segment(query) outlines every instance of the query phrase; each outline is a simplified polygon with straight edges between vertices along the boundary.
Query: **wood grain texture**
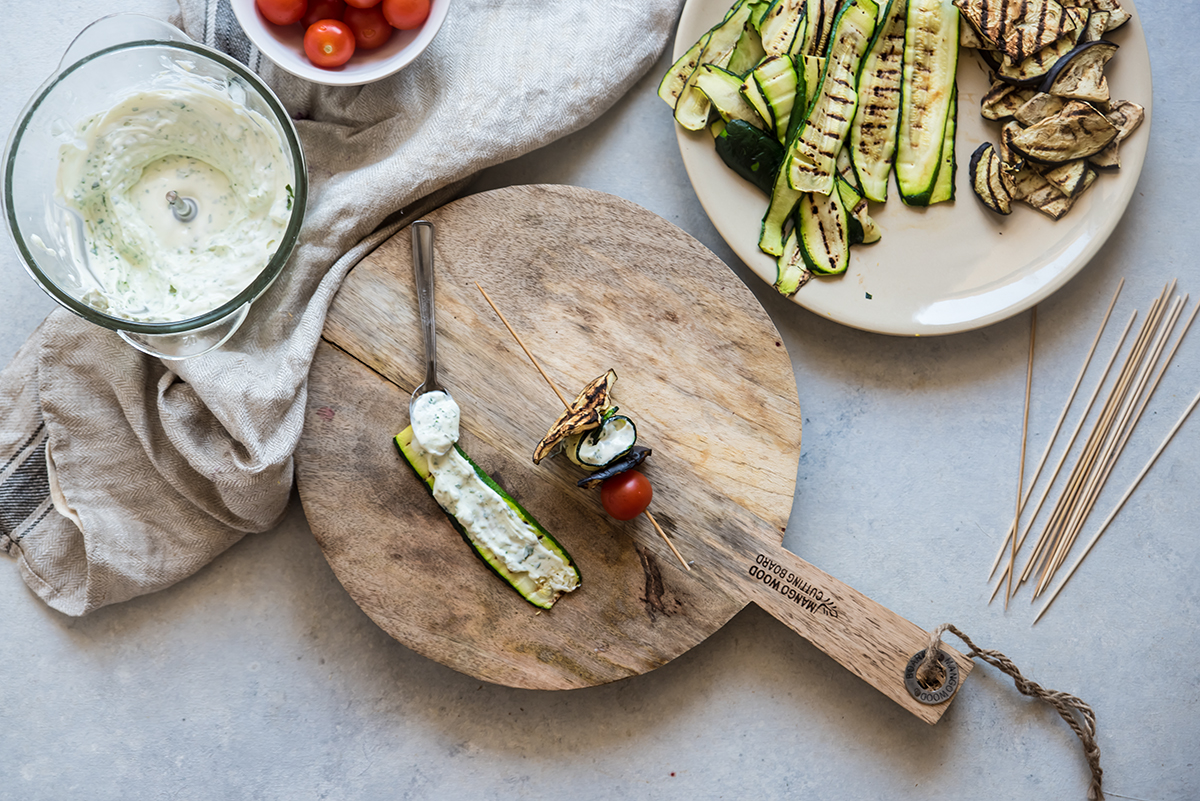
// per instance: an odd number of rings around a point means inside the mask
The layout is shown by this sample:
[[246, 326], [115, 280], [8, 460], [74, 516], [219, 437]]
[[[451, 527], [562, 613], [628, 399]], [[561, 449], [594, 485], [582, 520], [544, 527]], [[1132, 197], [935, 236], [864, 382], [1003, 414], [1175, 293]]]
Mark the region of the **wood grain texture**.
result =
[[[573, 187], [539, 186], [502, 189], [461, 199], [426, 217], [437, 225], [436, 259], [440, 378], [462, 407], [464, 449], [530, 510], [575, 557], [583, 576], [583, 586], [540, 614], [495, 577], [459, 538], [393, 446], [390, 438], [407, 425], [407, 397], [424, 376], [408, 232], [403, 231], [352, 270], [333, 304], [311, 374], [305, 433], [297, 453], [297, 480], [304, 508], [324, 554], [353, 599], [389, 634], [420, 653], [478, 678], [512, 686], [553, 689], [590, 686], [650, 671], [695, 646], [752, 599], [920, 717], [934, 722], [945, 708], [918, 706], [902, 689], [903, 662], [923, 645], [921, 630], [808, 565], [781, 546], [794, 492], [801, 434], [800, 411], [790, 361], [771, 322], [747, 288], [711, 252], [674, 226], [626, 200]], [[696, 570], [685, 572], [644, 517], [622, 524], [602, 513], [597, 492], [578, 489], [579, 469], [560, 457], [532, 465], [531, 450], [562, 407], [474, 286], [481, 283], [568, 398], [610, 366], [618, 372], [615, 400], [638, 424], [639, 441], [655, 449], [643, 469], [656, 488], [652, 511]], [[839, 612], [834, 618], [752, 574], [765, 558], [827, 593]]]

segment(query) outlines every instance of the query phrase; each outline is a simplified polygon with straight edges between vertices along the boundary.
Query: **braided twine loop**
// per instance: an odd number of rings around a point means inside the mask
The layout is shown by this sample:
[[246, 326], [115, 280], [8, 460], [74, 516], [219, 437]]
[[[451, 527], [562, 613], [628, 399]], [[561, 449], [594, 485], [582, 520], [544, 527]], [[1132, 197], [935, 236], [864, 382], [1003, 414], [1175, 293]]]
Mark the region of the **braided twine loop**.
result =
[[1017, 689], [1021, 694], [1042, 700], [1054, 708], [1080, 739], [1092, 777], [1087, 794], [1088, 801], [1103, 801], [1102, 770], [1100, 764], [1100, 751], [1096, 739], [1096, 720], [1094, 710], [1079, 698], [1068, 693], [1047, 689], [1025, 678], [1013, 662], [1005, 655], [997, 651], [978, 648], [968, 637], [952, 624], [943, 624], [932, 631], [924, 658], [916, 670], [916, 678], [924, 685], [937, 686], [943, 681], [944, 670], [938, 663], [942, 635], [948, 630], [969, 646], [968, 657], [981, 659], [1012, 678]]

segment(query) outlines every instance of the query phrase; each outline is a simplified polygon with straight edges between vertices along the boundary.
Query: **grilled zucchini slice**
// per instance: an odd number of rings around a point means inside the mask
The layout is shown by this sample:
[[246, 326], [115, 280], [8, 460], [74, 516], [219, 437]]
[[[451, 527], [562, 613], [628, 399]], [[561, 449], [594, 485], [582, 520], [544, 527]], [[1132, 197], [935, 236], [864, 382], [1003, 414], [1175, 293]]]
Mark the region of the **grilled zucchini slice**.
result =
[[[527, 540], [525, 558], [518, 561], [522, 563], [537, 555], [555, 564], [561, 574], [567, 577], [569, 588], [552, 586], [543, 571], [533, 568], [528, 571], [517, 569], [473, 534], [471, 528], [442, 508], [450, 523], [486, 565], [532, 605], [548, 610], [563, 593], [576, 589], [582, 583], [579, 570], [566, 550], [514, 499], [477, 465], [455, 444], [454, 451], [467, 462], [484, 485], [499, 496], [523, 526]], [[415, 447], [413, 430], [410, 426], [394, 437], [394, 442], [404, 459], [432, 495], [435, 478], [429, 471], [427, 460]]]
[[910, 0], [907, 15], [903, 78], [895, 166], [898, 187], [903, 201], [910, 205], [928, 205], [936, 184], [954, 90], [957, 66], [959, 12], [950, 0]]

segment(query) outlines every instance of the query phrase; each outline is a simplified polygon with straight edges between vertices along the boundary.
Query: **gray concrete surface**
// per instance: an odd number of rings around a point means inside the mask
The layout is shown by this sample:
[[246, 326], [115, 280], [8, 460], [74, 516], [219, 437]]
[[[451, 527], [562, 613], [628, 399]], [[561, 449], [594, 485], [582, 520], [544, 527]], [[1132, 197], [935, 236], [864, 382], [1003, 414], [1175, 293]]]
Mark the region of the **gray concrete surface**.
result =
[[[749, 607], [696, 649], [651, 674], [586, 691], [526, 692], [480, 683], [418, 656], [384, 635], [350, 600], [327, 566], [295, 501], [287, 519], [272, 532], [248, 537], [197, 575], [163, 592], [71, 620], [46, 608], [25, 588], [11, 562], [0, 558], [0, 659], [6, 680], [0, 707], [0, 799], [467, 799], [569, 798], [732, 799], [1083, 799], [1088, 773], [1074, 736], [1052, 711], [1017, 694], [1006, 677], [980, 666], [938, 726], [919, 723], [763, 612]], [[702, 240], [752, 286], [779, 328], [793, 360], [804, 418], [804, 442], [786, 547], [925, 627], [952, 620], [984, 647], [1002, 650], [1037, 682], [1077, 694], [1095, 706], [1108, 796], [1153, 801], [1200, 799], [1200, 642], [1195, 621], [1200, 608], [1200, 418], [1186, 425], [1045, 619], [1032, 629], [1030, 605], [988, 606], [985, 575], [1013, 509], [1028, 339], [1025, 314], [977, 332], [932, 339], [894, 339], [846, 329], [794, 307], [756, 280], [721, 241], [692, 193], [652, 74], [588, 129], [482, 176], [477, 189], [539, 181], [575, 184], [615, 193], [644, 205]], [[1200, 170], [1191, 40], [1200, 24], [1200, 5], [1139, 0], [1154, 69], [1155, 117], [1147, 163], [1129, 210], [1101, 255], [1039, 309], [1038, 351], [1030, 425], [1030, 453], [1039, 455], [1118, 278], [1128, 281], [1120, 310], [1145, 309], [1164, 282], [1178, 276], [1182, 291], [1200, 292], [1194, 201]], [[5, 132], [76, 30], [105, 10], [95, 1], [83, 15], [47, 3], [28, 13], [11, 3], [23, 52], [6, 51], [0, 91], [0, 126]], [[1186, 342], [1098, 506], [1108, 510], [1200, 386], [1200, 337]], [[5, 246], [0, 249], [0, 362], [6, 361], [52, 306]], [[166, 17], [171, 0], [138, 0], [124, 5]]]

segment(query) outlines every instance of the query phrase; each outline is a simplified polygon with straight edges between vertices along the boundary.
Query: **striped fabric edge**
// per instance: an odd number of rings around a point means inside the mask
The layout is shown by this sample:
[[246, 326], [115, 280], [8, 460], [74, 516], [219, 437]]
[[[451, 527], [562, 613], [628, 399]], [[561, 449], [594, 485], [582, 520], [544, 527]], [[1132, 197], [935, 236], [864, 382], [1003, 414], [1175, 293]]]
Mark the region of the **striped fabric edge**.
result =
[[44, 421], [39, 423], [35, 430], [16, 451], [0, 467], [0, 549], [12, 554], [23, 537], [45, 518], [53, 506], [50, 494], [49, 479], [46, 457], [47, 435]]

